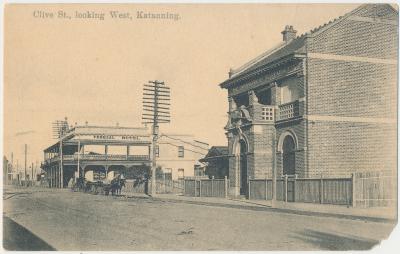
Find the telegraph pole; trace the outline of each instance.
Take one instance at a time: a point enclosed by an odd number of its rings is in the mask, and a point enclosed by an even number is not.
[[[24,149],[25,147],[24,152],[24,184],[26,187],[27,183],[27,144],[25,144]]]
[[[170,88],[162,81],[154,80],[156,81],[149,81],[149,84],[144,84],[143,93],[143,110],[142,119],[144,124],[152,123],[152,142],[150,151],[151,161],[151,170],[152,174],[151,181],[151,195],[154,196],[156,195],[156,166],[157,168],[156,159],[156,151],[158,146],[159,124],[162,123],[170,123],[170,114],[169,110],[170,102]]]
[[[34,182],[32,181],[34,181],[33,177],[34,173],[34,164],[32,161],[31,170],[31,184],[33,188]]]
[[[16,165],[17,176],[18,180],[17,178],[18,182],[18,185],[21,185],[21,180],[19,166],[18,160],[17,158]]]

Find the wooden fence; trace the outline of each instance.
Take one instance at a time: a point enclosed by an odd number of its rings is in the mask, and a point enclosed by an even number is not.
[[[318,203],[323,204],[350,205],[358,207],[391,206],[395,205],[397,199],[396,194],[396,177],[389,172],[366,172],[353,174],[351,178],[292,178],[285,176],[281,179],[277,179],[276,184],[276,200],[280,201],[291,202]],[[272,200],[272,190],[273,186],[272,179],[253,179],[248,182],[249,189],[248,196],[249,199],[268,200]]]
[[[276,200],[280,201],[293,202],[319,203],[324,204],[339,204],[348,205],[352,204],[352,178],[346,178],[290,178],[285,175],[284,179],[277,179],[276,184]],[[272,190],[273,186],[272,179],[255,179],[253,180],[249,180],[249,191],[248,195],[249,199],[255,199],[272,200]]]
[[[223,179],[184,179],[184,196],[203,197],[217,197],[226,198],[228,194],[228,185],[229,183],[226,177]]]
[[[156,191],[158,194],[171,193],[183,193],[184,186],[183,185],[183,180],[168,180],[166,179],[162,180],[158,180],[157,178],[156,183]],[[146,181],[137,179],[138,180],[126,180],[125,187],[121,190],[122,194],[137,193],[141,193],[148,194],[151,189],[151,180],[147,183]]]
[[[360,207],[392,206],[396,206],[397,196],[397,178],[395,173],[388,171],[383,171],[379,172],[363,172],[355,174],[355,180],[354,189],[355,193],[354,198],[355,202],[355,206]]]

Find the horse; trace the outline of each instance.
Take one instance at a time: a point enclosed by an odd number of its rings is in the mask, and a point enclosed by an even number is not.
[[[120,177],[116,177],[118,178],[114,178],[111,182],[111,186],[110,189],[113,196],[116,195],[120,195],[121,193],[122,187],[125,187],[125,179],[121,179]]]
[[[73,185],[72,189],[75,191],[81,191],[85,192],[87,191],[87,187],[85,183],[85,179],[81,177],[79,177],[75,183]]]

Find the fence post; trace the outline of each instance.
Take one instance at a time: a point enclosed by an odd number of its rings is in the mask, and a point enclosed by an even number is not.
[[[356,192],[355,188],[356,184],[356,180],[355,173],[353,173],[351,174],[352,192],[352,207],[356,207]]]
[[[293,184],[293,202],[296,202],[296,181],[298,177],[298,174],[295,174],[295,176]]]
[[[251,197],[251,181],[249,177],[248,182],[248,198],[250,201]]]
[[[285,202],[287,202],[288,190],[288,176],[286,173],[285,178]]]
[[[201,197],[201,188],[202,184],[201,183],[201,178],[199,181],[199,197]]]
[[[265,182],[265,200],[268,200],[268,182],[266,177]]]
[[[323,200],[323,194],[324,190],[323,181],[323,177],[321,173],[320,182],[320,202],[322,205],[324,201]]]
[[[225,191],[225,198],[229,197],[228,196],[228,185],[227,176],[224,176],[224,183],[225,189],[224,187]]]
[[[197,195],[197,181],[198,180],[194,179],[194,197],[198,196]]]
[[[211,196],[214,197],[214,187],[213,189],[214,176],[212,176],[211,183]]]

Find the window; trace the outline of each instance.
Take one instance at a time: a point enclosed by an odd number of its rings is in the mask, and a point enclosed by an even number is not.
[[[155,153],[156,157],[159,157],[159,146],[157,146],[159,145],[155,146]]]
[[[178,149],[178,157],[184,157],[184,147],[183,146],[179,146]]]
[[[178,179],[183,179],[184,177],[184,169],[180,168],[179,170],[178,168]]]
[[[272,94],[271,89],[267,89],[266,91],[265,89],[263,90],[256,91],[256,95],[259,103],[265,105],[272,105]]]
[[[301,97],[302,97],[298,82],[296,79],[288,79],[290,80],[286,80],[282,85],[281,83],[281,104],[284,104],[292,102],[299,99]]]
[[[172,169],[170,168],[166,168],[164,171],[164,175],[166,180],[172,180]]]

